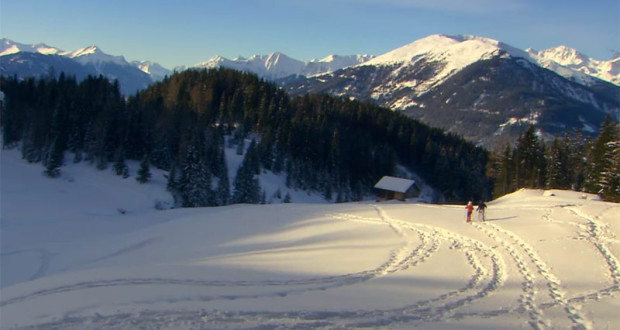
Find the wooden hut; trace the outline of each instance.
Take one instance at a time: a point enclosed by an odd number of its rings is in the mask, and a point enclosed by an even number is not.
[[[408,198],[414,198],[420,196],[420,190],[414,180],[400,178],[388,176],[384,176],[376,183],[374,187],[378,201],[392,200],[393,199],[403,201]]]

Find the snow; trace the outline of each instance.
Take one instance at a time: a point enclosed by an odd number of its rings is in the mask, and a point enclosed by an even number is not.
[[[45,178],[41,164],[25,164],[17,150],[1,150],[1,263],[0,328],[5,329],[36,327],[69,329],[134,328],[184,329],[209,328],[380,328],[401,329],[562,328],[611,329],[620,326],[620,239],[620,205],[600,201],[593,195],[567,191],[522,190],[487,203],[487,221],[466,224],[463,205],[434,205],[409,202],[324,204],[306,203],[259,205],[236,205],[214,208],[155,210],[154,203],[169,203],[162,171],[153,171],[153,181],[144,185],[83,164],[66,164],[59,179]],[[267,180],[269,173],[263,173],[260,180]],[[228,159],[231,165],[241,159]]]
[[[20,52],[20,50],[17,45],[10,45],[10,46],[1,52],[0,51],[0,56],[2,56],[14,54]]]

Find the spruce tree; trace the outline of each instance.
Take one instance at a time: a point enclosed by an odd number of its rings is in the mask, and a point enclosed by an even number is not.
[[[127,178],[129,175],[129,171],[128,167],[125,162],[124,152],[121,148],[117,148],[114,155],[114,159],[113,170],[116,175],[123,176],[123,178]]]
[[[547,177],[546,188],[563,189],[571,189],[571,184],[570,180],[571,178],[570,171],[568,167],[569,163],[568,156],[568,149],[562,140],[555,138],[548,150],[547,155]]]
[[[180,182],[179,184],[180,177],[180,173],[176,164],[173,164],[167,176],[167,189],[172,195],[174,199],[174,203],[176,207],[181,207],[183,203],[182,201],[182,197],[180,193]]]
[[[607,142],[607,150],[602,172],[599,181],[599,189],[598,193],[604,200],[612,202],[620,202],[620,139],[613,141]]]
[[[509,145],[506,145],[503,152],[497,156],[495,167],[495,171],[494,176],[495,180],[494,185],[494,190],[493,192],[494,196],[502,196],[515,190],[513,184],[514,180],[513,161],[513,152]]]
[[[613,157],[609,150],[613,149],[613,144],[609,146],[609,142],[617,141],[617,124],[613,122],[610,116],[607,116],[601,125],[598,135],[589,154],[584,175],[585,177],[584,187],[586,191],[593,193],[598,193],[601,189],[601,183],[602,175],[609,166],[608,158]]]
[[[582,189],[584,177],[584,169],[585,167],[587,150],[590,148],[590,144],[589,140],[584,138],[580,130],[576,130],[573,135],[566,134],[565,139],[565,143],[567,150],[567,167],[569,171],[570,181],[572,190],[578,191]]]
[[[229,204],[230,198],[230,183],[228,173],[228,169],[226,163],[224,148],[224,141],[223,138],[220,142],[221,144],[217,150],[218,155],[216,159],[217,176],[218,180],[215,193],[216,205],[220,206]]]
[[[232,199],[233,203],[242,203],[257,204],[260,200],[260,187],[258,179],[254,176],[257,174],[254,156],[254,148],[255,144],[253,143],[248,149],[241,165],[237,171],[235,179],[233,183],[234,187]]]
[[[601,160],[600,173],[597,186],[599,187],[597,192],[604,200],[614,202],[620,202],[620,124],[615,124],[614,130],[611,132],[610,141],[604,144],[604,156]]]
[[[56,139],[52,145],[50,152],[49,150],[48,156],[45,162],[45,168],[44,174],[50,178],[54,178],[60,176],[60,168],[63,164],[64,157],[64,153],[60,147],[59,148],[59,144]]]
[[[137,175],[136,179],[139,183],[143,184],[147,182],[152,176],[152,175],[150,171],[149,161],[147,157],[143,157],[145,158],[141,162],[139,170],[137,171]]]
[[[514,157],[516,174],[516,188],[543,188],[545,183],[545,170],[546,164],[544,156],[544,147],[536,135],[534,126],[530,126],[520,137],[514,153]]]
[[[182,164],[180,168],[181,172],[178,183],[178,189],[182,202],[182,207],[198,207],[213,206],[217,205],[215,194],[212,188],[212,174],[209,169],[209,165],[205,156],[205,140],[203,134],[196,130],[194,130],[189,138]]]

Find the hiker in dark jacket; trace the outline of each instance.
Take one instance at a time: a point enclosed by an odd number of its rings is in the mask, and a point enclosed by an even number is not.
[[[482,200],[478,205],[476,209],[476,210],[479,214],[480,217],[482,221],[485,221],[485,211],[487,207],[487,206]]]

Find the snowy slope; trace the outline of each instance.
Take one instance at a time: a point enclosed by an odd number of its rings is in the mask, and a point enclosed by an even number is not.
[[[311,76],[335,71],[342,68],[358,64],[367,61],[373,57],[369,55],[355,55],[347,56],[331,55],[319,60],[302,61],[291,58],[279,52],[275,52],[267,55],[254,55],[249,58],[240,57],[232,60],[219,56],[215,56],[207,61],[198,63],[193,67],[200,68],[213,68],[224,67],[246,72],[251,72],[265,79],[274,80],[294,75]]]
[[[172,329],[221,328],[353,328],[489,329],[558,328],[610,329],[618,327],[620,302],[620,205],[598,201],[594,196],[572,192],[523,190],[488,203],[487,222],[464,223],[464,206],[405,203],[385,203],[236,205],[216,208],[155,211],[151,203],[163,199],[159,172],[152,183],[141,185],[81,166],[69,167],[58,181],[40,176],[41,166],[24,164],[15,150],[2,150],[1,231],[2,290],[0,300],[2,329],[24,328],[101,329],[147,328]]]

